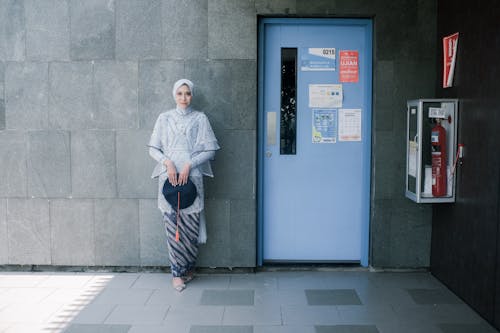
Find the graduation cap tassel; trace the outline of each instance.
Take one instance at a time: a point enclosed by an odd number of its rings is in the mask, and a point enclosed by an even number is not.
[[[180,237],[179,233],[179,229],[180,211],[180,192],[178,192],[178,200],[177,215],[176,226],[176,230],[175,241],[178,242],[179,242]]]

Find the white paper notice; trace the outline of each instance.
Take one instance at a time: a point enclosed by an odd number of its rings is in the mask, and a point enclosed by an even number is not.
[[[339,141],[361,141],[361,131],[362,117],[361,109],[339,109],[338,120],[338,135]]]
[[[301,54],[300,61],[301,67],[301,71],[335,71],[336,57],[336,48],[301,48],[300,53]]]
[[[312,116],[312,143],[336,143],[336,132],[337,128],[336,124],[337,118],[337,109],[313,109]]]
[[[409,143],[408,150],[409,148],[408,157],[408,175],[415,177],[416,177],[417,171],[417,162],[418,144],[414,141],[410,140]]]
[[[343,94],[342,91],[342,84],[309,84],[309,108],[337,108],[342,107]]]

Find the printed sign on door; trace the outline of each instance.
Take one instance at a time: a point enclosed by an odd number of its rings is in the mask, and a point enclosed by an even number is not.
[[[359,72],[358,59],[359,61],[358,51],[341,50],[339,53],[339,60],[340,64],[339,69],[339,81],[343,83],[350,82],[354,82],[354,83],[359,81]]]

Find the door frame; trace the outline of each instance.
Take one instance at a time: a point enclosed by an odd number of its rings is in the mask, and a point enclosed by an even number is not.
[[[263,131],[265,131],[264,96],[264,89],[263,85],[265,70],[264,51],[265,39],[265,29],[266,25],[275,24],[320,24],[328,25],[335,24],[342,24],[357,25],[366,27],[367,55],[369,59],[367,66],[367,85],[365,88],[367,92],[370,100],[366,103],[370,109],[370,116],[365,120],[370,130],[370,134],[362,137],[368,141],[364,148],[363,155],[368,154],[369,158],[366,159],[363,168],[369,168],[364,172],[363,187],[370,189],[362,203],[364,213],[364,217],[362,222],[361,241],[362,250],[360,263],[362,267],[367,267],[369,263],[369,240],[371,193],[371,146],[373,106],[373,20],[369,18],[282,18],[260,17],[258,24],[258,51],[257,55],[258,69],[258,91],[257,140],[257,251],[257,266],[263,266],[263,261],[264,243],[263,239],[264,219],[264,198],[265,194],[263,189],[264,175],[264,159],[265,145]]]

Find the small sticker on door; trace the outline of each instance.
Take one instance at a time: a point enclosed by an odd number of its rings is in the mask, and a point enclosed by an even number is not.
[[[301,48],[301,54],[300,59],[301,65],[300,67],[302,71],[335,71],[336,52],[336,48]]]
[[[337,108],[342,107],[343,95],[343,90],[341,84],[309,84],[309,108]]]
[[[313,109],[312,116],[312,143],[336,143],[337,131],[337,109]]]

